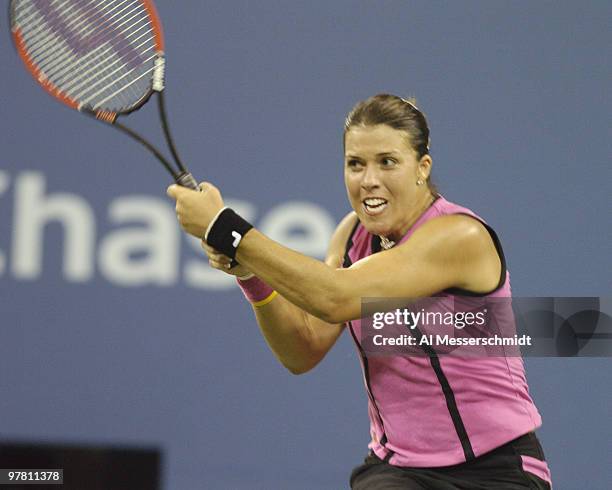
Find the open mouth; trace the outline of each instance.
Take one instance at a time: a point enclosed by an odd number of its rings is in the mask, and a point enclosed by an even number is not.
[[[379,198],[368,198],[362,201],[364,211],[369,215],[377,215],[383,212],[387,208],[388,203],[385,199]]]

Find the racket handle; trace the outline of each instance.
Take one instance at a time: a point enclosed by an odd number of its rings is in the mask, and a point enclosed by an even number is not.
[[[199,186],[197,182],[191,173],[185,171],[180,173],[176,178],[176,182],[180,185],[194,190],[200,190]]]

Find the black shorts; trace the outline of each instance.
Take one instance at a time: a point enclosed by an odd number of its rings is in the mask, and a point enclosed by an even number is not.
[[[523,470],[521,455],[528,456],[545,462],[541,446],[534,433],[529,433],[469,462],[451,466],[432,468],[417,468],[393,466],[383,461],[372,453],[365,459],[364,463],[353,470],[350,480],[351,489],[356,490],[488,490],[493,489],[514,490],[525,489],[550,490],[550,484],[534,474]]]

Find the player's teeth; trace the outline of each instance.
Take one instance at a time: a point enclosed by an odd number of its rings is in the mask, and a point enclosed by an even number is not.
[[[381,205],[386,203],[387,202],[383,199],[367,199],[363,202],[369,207],[373,207]]]

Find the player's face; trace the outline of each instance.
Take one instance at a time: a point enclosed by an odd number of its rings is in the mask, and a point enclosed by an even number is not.
[[[385,236],[396,241],[402,237],[431,200],[431,194],[426,184],[417,185],[417,179],[425,180],[429,174],[431,160],[429,156],[424,156],[419,162],[416,152],[410,147],[408,133],[383,125],[353,127],[346,134],[344,171],[346,188],[352,207],[369,233]]]

